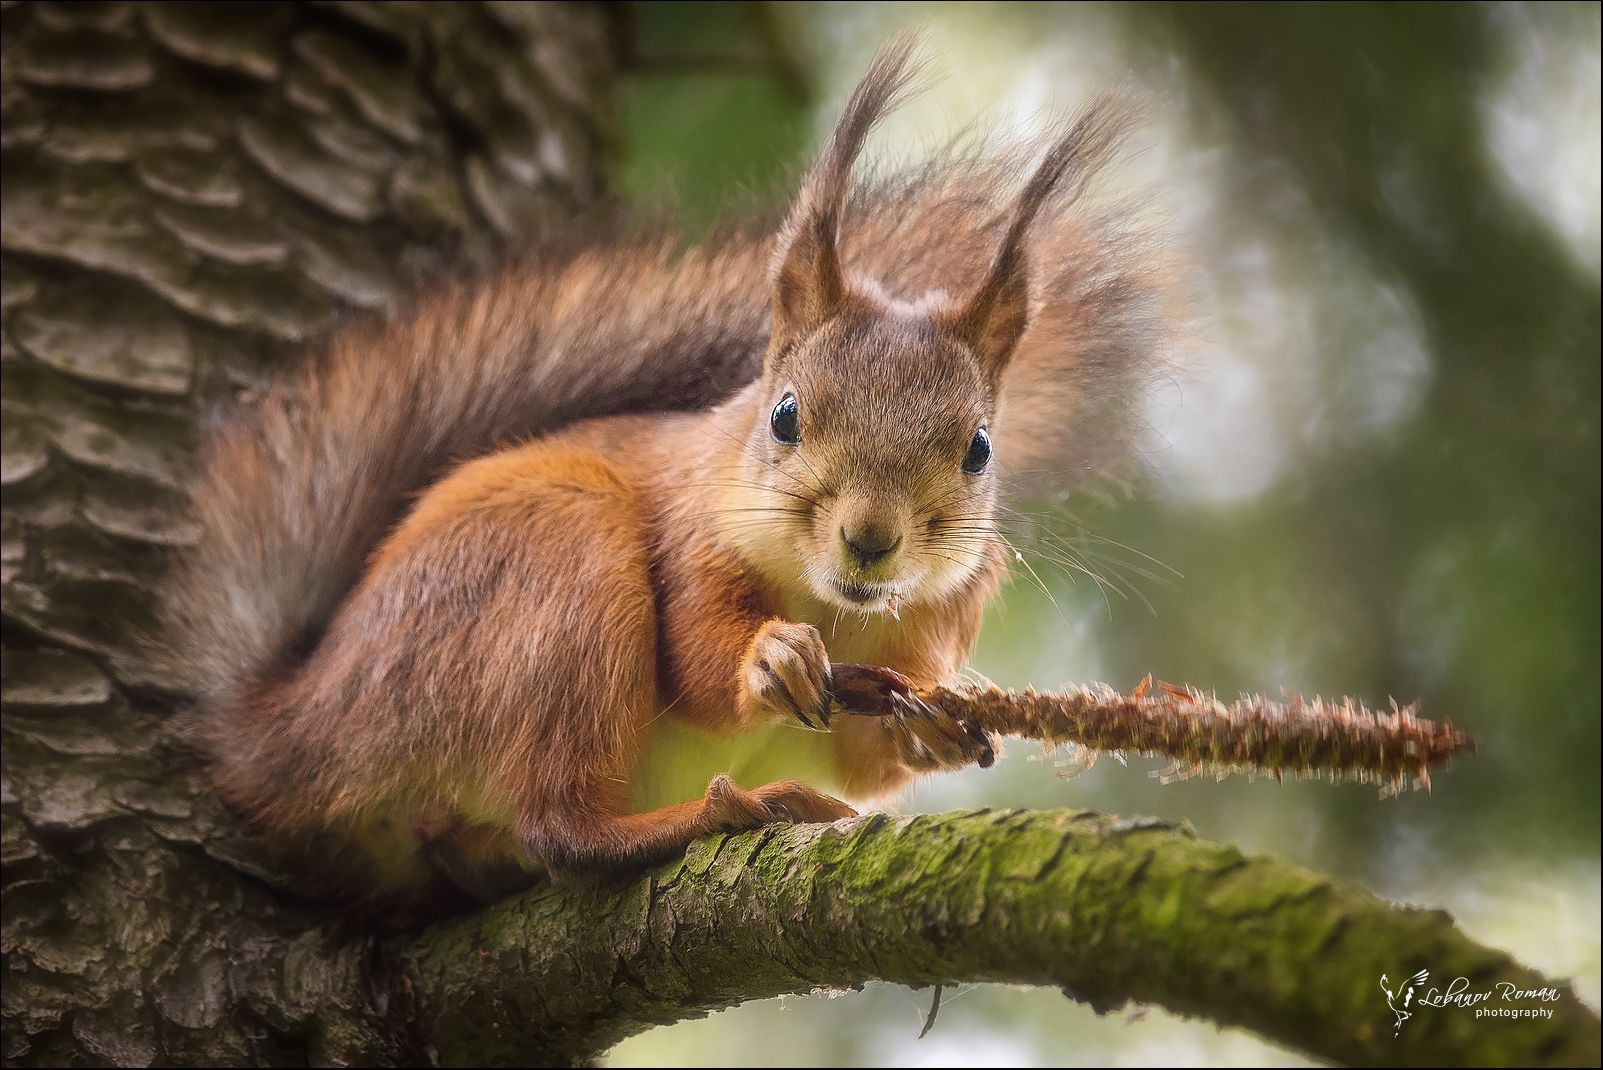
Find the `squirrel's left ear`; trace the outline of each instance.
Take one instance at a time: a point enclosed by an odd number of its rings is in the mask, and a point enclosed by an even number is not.
[[[984,283],[968,302],[949,317],[949,325],[957,335],[969,344],[993,380],[1000,377],[1028,323],[1030,295],[1025,253],[1015,240],[1004,244],[993,262]]]
[[[1000,378],[1029,322],[1030,298],[1028,257],[1024,244],[1029,228],[1044,204],[1054,196],[1067,177],[1066,197],[1078,195],[1090,168],[1116,140],[1128,119],[1115,99],[1106,97],[1090,106],[1051,145],[1020,194],[1009,217],[1003,239],[977,292],[947,318],[948,326],[969,343],[993,379]]]
[[[776,353],[785,345],[811,330],[838,310],[845,297],[846,287],[837,251],[838,205],[822,212],[798,203],[797,210],[786,223],[779,240],[779,247],[773,271],[773,349]]]
[[[851,96],[824,153],[802,184],[798,198],[778,235],[773,266],[773,325],[770,353],[775,353],[840,310],[848,290],[837,250],[837,235],[850,186],[852,167],[871,129],[906,91],[915,73],[912,58],[918,39],[916,34],[901,34],[879,52]]]

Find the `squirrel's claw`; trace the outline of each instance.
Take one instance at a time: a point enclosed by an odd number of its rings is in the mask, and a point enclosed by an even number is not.
[[[810,730],[816,731],[820,730],[818,726],[799,705],[791,701],[790,703],[792,715],[806,727]]]
[[[996,756],[994,741],[990,735],[974,721],[959,721],[960,725],[974,743],[977,749],[975,761],[980,768],[989,768],[994,764]]]

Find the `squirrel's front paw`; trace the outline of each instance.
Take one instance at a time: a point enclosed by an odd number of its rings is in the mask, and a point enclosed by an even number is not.
[[[818,630],[813,625],[771,620],[762,626],[748,649],[740,670],[740,690],[743,713],[751,720],[793,717],[811,730],[829,727],[830,691],[832,679],[828,655]]]
[[[987,768],[994,764],[997,752],[996,741],[976,724],[958,719],[927,706],[914,696],[897,699],[898,712],[884,718],[881,723],[902,764],[919,773],[945,768],[959,768],[971,765]]]

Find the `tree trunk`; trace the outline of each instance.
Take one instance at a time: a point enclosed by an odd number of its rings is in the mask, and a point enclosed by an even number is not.
[[[1410,949],[1439,969],[1536,988],[1544,979],[1462,937],[1442,915],[1396,910],[1355,890],[1154,825],[1080,814],[978,815],[769,830],[697,844],[684,859],[618,885],[545,887],[477,915],[419,933],[381,936],[287,893],[285,880],[218,806],[161,728],[174,699],[139,654],[166,556],[192,541],[184,488],[201,413],[267,373],[338,315],[379,313],[446,250],[467,257],[566,217],[598,196],[620,27],[610,6],[488,3],[4,4],[3,133],[4,619],[4,1060],[8,1064],[482,1064],[587,1061],[623,1035],[745,999],[884,978],[915,984],[989,980],[1056,985],[1100,1007],[1139,999],[1245,1026],[1327,1057],[1360,1061],[1597,1062],[1598,1021],[1566,988],[1553,1020],[1518,1031],[1478,1031],[1446,1015],[1411,1023],[1396,1045],[1377,976]]]
[[[370,973],[371,945],[322,926],[325,917],[271,889],[277,878],[207,796],[188,761],[162,741],[163,681],[151,679],[136,648],[167,553],[191,540],[183,491],[197,425],[208,407],[258,378],[339,315],[383,309],[443,248],[461,256],[567,216],[598,196],[620,27],[606,7],[588,4],[5,3],[3,12],[4,646],[4,1058],[8,1064],[426,1062],[418,1037],[386,1026],[386,994]]]

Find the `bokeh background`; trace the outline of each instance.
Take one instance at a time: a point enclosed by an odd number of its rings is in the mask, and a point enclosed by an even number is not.
[[[639,55],[628,80],[620,163],[625,196],[643,205],[675,202],[696,226],[735,208],[777,206],[877,44],[903,25],[926,26],[940,78],[878,136],[875,152],[911,155],[966,123],[1026,127],[1071,107],[1089,91],[1124,79],[1152,99],[1151,121],[1113,186],[1144,190],[1190,277],[1186,327],[1171,341],[1182,372],[1153,399],[1147,473],[1127,497],[1083,496],[1041,517],[1038,549],[1067,546],[1094,577],[1033,554],[988,624],[974,668],[1005,685],[1104,680],[1129,688],[1146,673],[1230,693],[1280,689],[1421,701],[1479,736],[1481,752],[1437,778],[1433,791],[1381,801],[1371,786],[1256,781],[1159,783],[1157,761],[1102,762],[1080,775],[1020,743],[997,768],[929,781],[904,802],[908,810],[987,806],[1083,807],[1188,820],[1200,833],[1358,881],[1386,897],[1448,908],[1469,932],[1577,985],[1594,1007],[1600,997],[1599,738],[1599,5],[1256,5],[940,4],[639,4]],[[1053,992],[979,986],[948,992],[933,1033],[916,1041],[929,993],[879,986],[761,1003],[635,1037],[610,1054],[610,1065],[1007,1065],[1288,1064],[1299,1058],[1246,1035],[1153,1012],[1099,1017]]]

